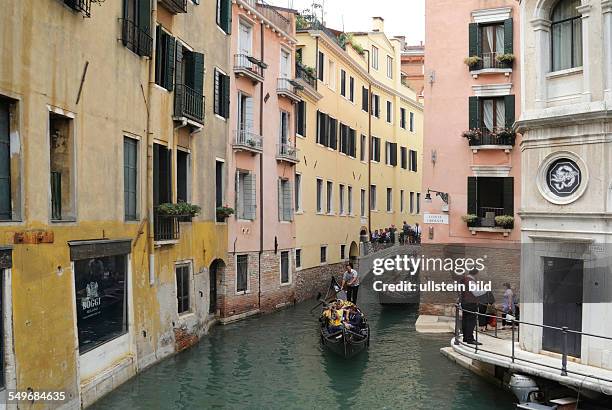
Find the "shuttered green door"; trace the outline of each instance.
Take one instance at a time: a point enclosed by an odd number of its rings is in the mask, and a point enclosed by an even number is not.
[[[476,215],[478,207],[477,200],[477,177],[468,177],[467,194],[467,213],[469,214]]]
[[[480,126],[479,111],[479,102],[478,97],[472,96],[469,99],[469,129],[473,129],[481,127]]]
[[[10,122],[9,107],[8,102],[0,101],[0,220],[9,220],[12,218],[11,199],[11,186],[10,163],[10,143],[9,126]]]
[[[481,39],[480,28],[477,23],[469,23],[469,48],[468,53],[470,57],[475,56],[481,56]],[[481,68],[481,64],[476,64],[470,67],[470,71],[477,70]]]
[[[506,120],[505,128],[512,128],[514,124],[515,120],[515,95],[508,95],[504,97],[505,111],[505,122]]]

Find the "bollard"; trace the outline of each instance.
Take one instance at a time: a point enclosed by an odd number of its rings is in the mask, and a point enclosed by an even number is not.
[[[568,339],[568,327],[564,327],[562,328],[563,334],[563,343],[562,362],[562,366],[561,375],[563,376],[567,376],[567,361]]]
[[[459,314],[460,304],[457,303],[455,307],[456,307],[455,320],[455,338],[454,343],[455,345],[459,345],[460,343],[458,339],[459,337]]]

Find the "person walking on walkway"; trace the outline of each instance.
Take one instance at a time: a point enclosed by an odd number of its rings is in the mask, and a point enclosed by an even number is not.
[[[342,286],[343,290],[346,285],[347,293],[347,300],[356,305],[357,300],[357,296],[360,282],[358,273],[353,267],[353,263],[349,261],[346,265],[346,269],[343,275]]]
[[[467,344],[480,345],[481,343],[474,340],[474,330],[478,321],[476,312],[478,312],[478,298],[487,292],[481,291],[469,291],[469,284],[472,282],[476,282],[475,276],[478,274],[478,270],[474,269],[464,276],[462,282],[465,287],[461,294],[461,299],[460,299],[462,310],[463,308],[461,327],[462,325],[463,342]]]
[[[503,298],[503,303],[502,308],[503,310],[502,329],[505,329],[507,325],[512,325],[512,321],[507,319],[509,315],[510,316],[514,316],[514,296],[511,285],[510,283],[504,283],[505,290]]]

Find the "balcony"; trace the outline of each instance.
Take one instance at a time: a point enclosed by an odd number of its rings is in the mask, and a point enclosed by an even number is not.
[[[251,79],[254,83],[263,82],[264,78],[264,74],[263,69],[267,67],[264,63],[249,55],[245,54],[236,54],[234,57],[234,73],[239,76],[243,76]]]
[[[232,144],[233,149],[237,151],[245,151],[250,152],[254,154],[261,154],[263,151],[263,138],[259,135],[249,130],[243,129],[239,130],[236,130],[234,140]]]
[[[64,4],[65,4],[69,7],[74,10],[82,13],[87,17],[91,17],[91,0],[63,0]]]
[[[513,219],[509,222],[502,225],[497,217],[507,217],[504,212],[504,208],[494,207],[478,207],[476,217],[468,218],[467,223],[468,228],[474,236],[478,232],[493,232],[502,233],[505,237],[508,236],[514,227],[514,223]]]
[[[314,89],[316,89],[316,82],[317,80],[314,71],[311,67],[307,67],[297,61],[295,69],[296,73],[296,80],[303,82],[305,85],[309,86]]]
[[[473,129],[464,132],[463,136],[468,139],[469,145],[473,152],[476,153],[480,150],[504,150],[507,154],[512,150],[516,139],[516,134],[509,129],[505,128],[490,130],[485,127]]]
[[[154,215],[154,242],[174,242],[180,240],[180,227],[179,220],[181,217],[174,215],[170,215],[162,214],[155,210]]]
[[[298,149],[294,145],[290,144],[282,143],[277,145],[277,156],[276,154],[277,161],[283,162],[287,162],[291,164],[296,164],[299,162],[298,155]]]
[[[187,13],[187,0],[158,0],[158,2],[162,4],[169,11],[174,14],[185,13]]]
[[[297,81],[288,78],[279,78],[277,84],[277,94],[281,97],[287,98],[293,102],[298,102],[302,99],[297,95],[298,90],[302,89],[303,87],[295,82]]]
[[[175,84],[175,102],[174,113],[175,119],[181,119],[185,118],[194,122],[197,127],[204,123],[204,117],[205,99],[201,92],[195,90],[186,85],[180,84]]]
[[[247,4],[258,12],[266,19],[278,28],[288,34],[290,34],[292,31],[291,21],[276,10],[273,7],[262,0],[241,0]]]
[[[140,56],[151,58],[152,54],[153,40],[149,32],[145,31],[131,20],[125,19],[120,19],[122,29],[121,34],[121,39],[124,46]]]
[[[501,62],[499,58],[503,59],[510,56],[503,53],[491,52],[489,53],[483,53],[478,56],[478,61],[470,67],[470,71],[473,77],[476,78],[480,75],[487,74],[503,74],[508,77],[512,71],[513,61],[503,60]]]

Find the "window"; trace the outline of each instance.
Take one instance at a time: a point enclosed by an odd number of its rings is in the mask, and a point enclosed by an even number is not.
[[[362,88],[362,110],[366,112],[370,111],[369,110],[369,94],[368,87],[367,89],[364,85]]]
[[[333,212],[333,182],[329,181],[327,181],[327,188],[326,195],[327,193],[326,201],[327,199],[326,206],[326,213],[328,214],[332,214]]]
[[[393,59],[391,56],[387,56],[387,76],[390,80],[391,79],[393,78]]]
[[[366,216],[366,191],[365,189],[361,189],[360,192],[360,215],[362,218]]]
[[[483,134],[481,140],[483,144],[495,144],[497,141],[492,132],[500,129],[513,127],[515,119],[515,95],[508,95],[503,97],[489,98],[469,97],[469,128],[473,129],[477,128],[482,130]]]
[[[278,211],[279,221],[288,222],[293,221],[292,195],[292,191],[291,182],[287,179],[279,178],[278,183]]]
[[[214,113],[226,119],[229,118],[230,88],[230,77],[226,75],[220,70],[215,68],[214,87]]]
[[[391,165],[391,143],[387,142],[385,142],[385,164],[387,165]]]
[[[281,110],[280,113],[280,119],[279,128],[280,130],[279,141],[282,152],[286,152],[288,148],[289,139],[290,115],[287,111]]]
[[[360,160],[362,161],[366,161],[366,151],[367,139],[366,135],[361,134],[360,153]]]
[[[354,158],[356,155],[356,131],[343,124],[340,124],[340,152],[345,154]]]
[[[158,24],[156,32],[156,45],[155,78],[155,83],[169,91],[173,91],[175,60],[175,46],[176,42],[174,37],[169,34]]]
[[[280,264],[280,273],[281,277],[280,278],[281,284],[286,284],[290,283],[290,264],[289,251],[281,251]]]
[[[330,89],[335,90],[336,88],[336,77],[335,62],[331,60],[328,59],[328,81],[327,85],[328,85]]]
[[[50,164],[51,186],[51,221],[76,220],[76,213],[75,192],[76,186],[75,181],[75,152],[73,120],[71,118],[60,115],[54,113],[50,113],[49,123],[50,131]]]
[[[344,199],[345,189],[345,185],[341,184],[339,184],[339,213],[340,215],[344,215],[345,213],[345,204]]]
[[[495,216],[501,216],[503,215],[514,216],[514,177],[468,177],[467,202],[467,212],[477,216],[476,226],[491,227],[495,227]]]
[[[300,174],[295,174],[295,190],[294,197],[295,202],[294,206],[296,211],[299,212],[303,211],[302,210],[302,175]]]
[[[417,161],[417,152],[412,150],[410,150],[410,171],[417,172],[418,168]]]
[[[378,118],[380,118],[380,96],[375,94],[372,94],[372,115],[373,115]]]
[[[376,162],[380,162],[380,138],[376,137],[372,137],[371,140],[371,155],[372,161]]]
[[[320,249],[320,263],[323,264],[327,262],[327,246],[321,246]]]
[[[316,183],[316,187],[317,199],[316,197],[317,203],[317,213],[322,213],[323,211],[323,180],[318,178],[317,177]]]
[[[292,74],[291,54],[286,48],[281,48],[280,63],[280,78],[284,78],[287,79],[291,78]]]
[[[354,77],[351,76],[349,80],[349,101],[353,102],[354,104],[355,100],[355,81]]]
[[[373,46],[372,47],[372,68],[378,70],[379,64],[379,51],[377,47]]]
[[[370,208],[371,210],[375,210],[377,209],[376,194],[376,185],[371,185],[370,188]]]
[[[200,53],[192,51],[183,46],[180,41],[176,41],[175,76],[175,107],[174,109],[176,117],[186,117],[203,124],[204,114],[203,96],[204,90],[204,55]]]
[[[342,261],[346,259],[346,255],[345,251],[346,249],[346,245],[342,244],[341,246],[340,244],[340,260],[342,260]]]
[[[322,113],[318,111],[317,114],[317,143],[333,149],[337,149],[337,137],[338,131],[337,124],[337,120],[328,116],[327,114]]]
[[[576,9],[581,4],[580,0],[560,0],[553,9],[551,19],[552,70],[557,71],[582,66],[583,62],[582,43],[582,17]]]
[[[11,117],[11,106],[6,100],[0,99],[0,220],[13,220],[13,196],[11,191],[13,190],[11,166],[11,144],[10,139]]]
[[[175,267],[178,313],[179,315],[191,312],[190,311],[190,289],[191,285],[190,274],[191,269],[189,264],[180,264]]]
[[[306,116],[306,101],[301,101],[297,103],[296,112],[296,134],[305,138],[306,134],[306,123],[307,125]]]
[[[405,147],[400,147],[401,155],[401,168],[403,169],[407,169],[408,167],[407,148]]]
[[[232,12],[232,0],[217,0],[216,17],[216,22],[219,27],[227,34],[231,34]]]
[[[152,40],[150,36],[151,18],[150,0],[124,0],[122,27],[122,41],[125,47],[137,54],[141,56],[145,56],[150,57],[152,49]]]
[[[481,59],[482,68],[497,68],[499,64],[495,57],[504,54],[505,45],[504,40],[505,32],[503,23],[498,23],[496,24],[491,24],[478,26],[480,30],[481,46],[482,50]]]
[[[401,109],[400,107],[400,126],[402,129],[406,129],[407,128],[406,123],[406,109],[402,107]]]
[[[302,250],[300,249],[295,249],[295,265],[296,269],[297,269],[301,268],[301,262]]]
[[[172,151],[159,144],[154,144],[153,173],[153,188],[154,206],[158,206],[162,204],[172,202],[172,190],[171,155]]]
[[[410,126],[409,128],[410,132],[415,132],[415,114],[412,112],[410,112]]]
[[[353,215],[353,190],[351,186],[348,186],[347,190],[348,200],[348,213],[349,215]]]
[[[414,192],[410,192],[410,198],[409,209],[411,214],[415,213],[414,212],[414,200],[415,194]]]
[[[128,278],[128,257],[126,253],[116,255],[74,260],[74,273],[79,351],[81,355],[128,332],[127,286]],[[112,294],[112,301],[106,299]]]
[[[254,129],[254,111],[253,98],[250,96],[239,91],[238,98],[238,128],[240,131],[240,138],[248,138],[247,134]]]
[[[236,260],[236,293],[246,293],[248,290],[248,255],[237,255]]]
[[[387,188],[386,194],[387,206],[387,212],[392,212],[393,208],[393,203],[392,188]]]
[[[421,195],[420,193],[416,193],[416,213],[419,214],[420,214],[420,199]]]
[[[388,123],[392,123],[393,112],[392,103],[391,101],[387,101],[386,104],[386,120]]]
[[[342,69],[340,71],[340,92],[341,96],[345,97],[347,96],[346,91],[346,71]]]
[[[131,221],[138,220],[138,196],[137,192],[138,186],[138,141],[132,138],[124,137],[124,215],[126,221]]]
[[[325,71],[324,72],[325,64],[324,66],[325,60],[325,56],[323,52],[319,51],[318,56],[318,80],[322,82],[324,81],[324,77]]]
[[[236,214],[238,219],[245,220],[256,220],[256,175],[246,171],[238,170],[236,173]]]
[[[181,150],[177,150],[176,166],[177,168],[176,176],[177,198],[177,202],[191,202],[191,170],[190,155],[188,152]]]
[[[404,190],[400,190],[400,211],[402,214],[405,210],[405,205]]]
[[[224,162],[220,160],[216,160],[215,167],[215,208],[224,207]],[[217,218],[217,222],[224,222],[224,218]]]
[[[250,23],[240,20],[239,23],[238,53],[247,56],[251,56],[252,54],[253,33],[253,29]],[[253,64],[247,59],[243,59],[245,64]]]

